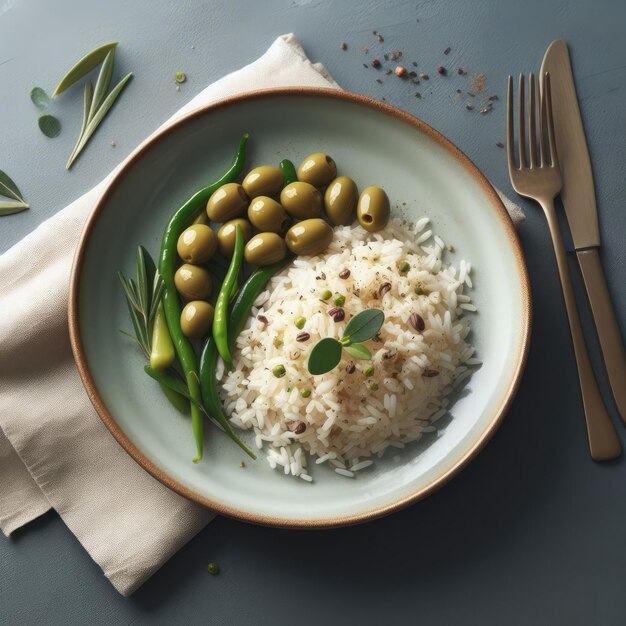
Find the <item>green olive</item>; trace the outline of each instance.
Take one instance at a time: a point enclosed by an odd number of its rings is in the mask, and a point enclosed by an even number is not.
[[[286,254],[286,249],[285,242],[278,234],[271,232],[264,232],[256,235],[246,244],[245,251],[245,260],[252,265],[257,266],[261,266],[270,265],[283,259]]]
[[[284,177],[280,168],[271,166],[261,166],[253,169],[247,174],[242,183],[244,189],[248,196],[252,198],[259,196],[277,196],[282,188],[284,183]]]
[[[196,224],[187,228],[180,236],[177,243],[177,251],[181,259],[186,262],[194,264],[203,263],[211,259],[215,253],[217,248],[217,238],[214,232],[209,226],[202,224]]]
[[[333,231],[329,224],[318,218],[314,218],[299,222],[290,228],[286,235],[286,242],[288,247],[294,254],[303,255],[314,255],[319,254],[327,248],[333,239]]]
[[[220,254],[226,259],[230,259],[233,254],[235,242],[235,227],[237,224],[241,227],[244,237],[245,242],[249,241],[252,233],[252,229],[250,224],[246,219],[239,218],[224,223],[218,231],[217,236],[218,246]]]
[[[280,197],[281,203],[286,212],[292,217],[299,219],[307,219],[321,216],[323,203],[321,194],[318,189],[309,183],[297,181],[287,185],[282,191]]]
[[[272,232],[282,234],[286,231],[289,226],[290,221],[288,216],[283,207],[278,202],[267,196],[260,196],[253,199],[248,209],[248,219],[256,229],[262,232]]]
[[[325,208],[330,221],[335,225],[347,225],[352,223],[355,218],[355,211],[358,199],[358,192],[357,187],[354,181],[348,177],[344,176],[339,176],[332,181],[326,190],[324,197]]]
[[[334,160],[326,154],[321,153],[314,153],[305,158],[299,166],[297,172],[298,180],[309,183],[315,187],[323,187],[329,184],[337,175],[337,169]]]
[[[199,339],[208,335],[213,321],[214,309],[210,303],[200,300],[194,300],[185,305],[181,313],[180,320],[181,330],[186,337],[193,339]]]
[[[244,214],[245,210],[249,203],[249,199],[243,187],[237,183],[228,183],[218,188],[211,196],[207,203],[206,211],[209,219],[215,222],[224,222],[239,217]]]
[[[375,232],[381,230],[387,225],[390,215],[390,202],[386,193],[382,188],[374,186],[369,186],[364,189],[359,198],[357,206],[357,217],[360,224],[364,229],[370,232]]]
[[[174,278],[176,288],[179,293],[189,300],[207,299],[210,296],[212,284],[209,272],[202,267],[189,264],[182,264],[176,272]]]

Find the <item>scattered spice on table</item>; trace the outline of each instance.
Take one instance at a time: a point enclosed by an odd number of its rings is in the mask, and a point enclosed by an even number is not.
[[[371,66],[377,69],[381,67],[381,63],[379,59],[375,58],[371,60]]]
[[[185,72],[179,71],[175,73],[174,79],[177,84],[180,84],[186,82],[187,78]]]
[[[440,66],[437,68],[437,72],[441,75],[447,75],[447,70],[444,66]]]
[[[478,73],[473,75],[471,83],[471,90],[475,93],[481,93],[484,89],[486,80],[486,76],[482,73]]]
[[[448,55],[451,51],[451,47],[447,47],[444,51],[444,55]]]
[[[244,461],[241,461],[239,465],[239,467],[243,469],[243,468],[247,467],[246,466]]]
[[[405,67],[401,65],[398,65],[395,69],[394,71],[397,76],[402,78],[406,76],[407,75],[407,71]]]
[[[346,50],[347,50],[348,45],[344,42],[343,41],[340,45],[340,49],[345,51]]]
[[[503,148],[505,147],[503,143],[501,142],[496,142],[496,146],[499,148]]]
[[[219,567],[216,563],[212,562],[210,562],[207,567],[208,572],[212,575],[217,575],[219,572]]]

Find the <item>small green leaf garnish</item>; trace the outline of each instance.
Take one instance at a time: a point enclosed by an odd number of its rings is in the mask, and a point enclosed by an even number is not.
[[[308,363],[308,369],[311,374],[316,375],[323,374],[331,370],[338,365],[341,359],[342,346],[335,338],[322,338],[313,348],[309,354]]]
[[[20,212],[29,208],[29,205],[25,202],[21,193],[14,181],[4,172],[0,170],[0,196],[1,196],[11,199],[9,200],[0,201],[0,216],[12,214]]]
[[[362,342],[369,340],[377,334],[381,327],[384,320],[384,312],[378,309],[371,308],[360,312],[351,319],[345,329],[344,336],[348,336],[353,343]]]
[[[42,88],[38,87],[34,87],[30,92],[30,96],[31,100],[36,107],[40,109],[45,109],[50,102],[50,98],[46,92]]]
[[[308,361],[308,369],[311,374],[317,375],[327,373],[337,366],[341,360],[341,353],[343,349],[355,359],[370,359],[372,355],[369,349],[361,343],[370,339],[376,335],[380,329],[384,320],[384,313],[377,309],[366,309],[353,317],[345,328],[343,337],[339,340],[332,338],[325,338],[319,341],[311,350]]]
[[[175,81],[177,84],[181,84],[185,82],[187,78],[185,73],[180,71],[175,73]]]
[[[344,346],[344,350],[354,358],[359,359],[371,359],[372,355],[368,348],[362,344],[358,343],[347,346]]]
[[[103,45],[90,52],[78,61],[68,72],[62,79],[55,89],[52,95],[55,97],[67,89],[90,72],[101,63],[103,62],[109,52],[117,46],[118,42],[112,42]]]
[[[45,113],[39,116],[38,120],[38,124],[40,129],[45,136],[49,138],[53,138],[57,137],[60,133],[61,129],[61,125],[59,120],[55,117],[49,114]]]

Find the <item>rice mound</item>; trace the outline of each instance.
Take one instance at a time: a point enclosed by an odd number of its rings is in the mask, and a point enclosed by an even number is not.
[[[464,291],[472,286],[469,263],[461,260],[458,269],[443,260],[446,244],[430,230],[427,217],[413,224],[393,219],[383,231],[371,234],[358,226],[335,227],[333,242],[322,256],[296,258],[290,266],[274,277],[256,301],[246,326],[237,341],[234,357],[235,369],[226,375],[220,367],[222,400],[233,424],[242,429],[254,429],[257,448],[267,447],[267,459],[271,467],[311,482],[312,478],[307,466],[313,456],[316,464],[328,462],[338,473],[349,477],[372,464],[389,447],[401,448],[437,428],[432,425],[446,413],[448,393],[471,375],[471,366],[480,364],[467,340],[471,325],[466,313],[477,310]],[[307,352],[323,337],[339,338],[351,316],[369,307],[383,309],[386,318],[377,337],[365,343],[373,355],[371,361],[354,360],[344,350],[340,365],[324,375],[312,376],[307,369]],[[345,320],[338,323],[328,314],[337,295],[345,295]],[[409,319],[414,312],[424,318],[425,330],[418,332]],[[278,379],[271,371],[277,365],[284,365],[286,374]],[[301,316],[307,319],[303,330],[297,328],[294,321]],[[319,296],[328,289],[334,297],[324,302]],[[409,271],[401,274],[397,265],[408,261]],[[300,343],[295,337],[303,331],[311,337]],[[365,377],[363,370],[372,363],[375,373]],[[342,280],[340,273],[349,268],[350,276]],[[311,390],[308,397],[301,396],[302,389]],[[387,282],[391,288],[387,291],[379,289]]]

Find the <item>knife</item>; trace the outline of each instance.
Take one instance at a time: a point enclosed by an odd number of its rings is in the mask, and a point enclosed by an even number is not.
[[[541,75],[550,74],[556,145],[560,163],[563,182],[561,196],[592,312],[613,397],[621,419],[626,423],[626,355],[598,252],[600,241],[592,168],[578,102],[567,44],[562,40],[556,40],[550,44],[545,54],[541,68]]]

